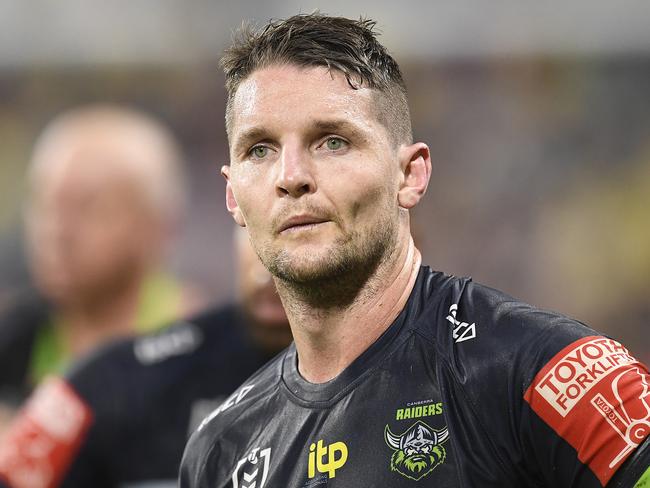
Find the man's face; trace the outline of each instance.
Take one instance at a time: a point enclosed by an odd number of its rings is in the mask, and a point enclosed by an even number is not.
[[[228,179],[227,204],[239,224],[247,226],[253,245],[267,268],[283,280],[299,283],[333,278],[361,267],[375,266],[394,245],[399,213],[397,194],[402,177],[396,147],[373,111],[373,90],[366,88],[352,89],[343,74],[320,67],[310,68],[282,65],[257,70],[240,85],[234,97],[230,139],[231,166],[223,171]]]

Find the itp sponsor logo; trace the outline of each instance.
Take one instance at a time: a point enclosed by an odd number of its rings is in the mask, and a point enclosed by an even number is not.
[[[264,488],[268,476],[271,453],[271,448],[259,449],[261,448],[253,448],[249,454],[238,462],[232,476],[232,482],[233,488]]]
[[[317,472],[327,474],[330,479],[336,477],[336,471],[344,466],[348,458],[348,448],[344,442],[335,442],[325,447],[323,440],[318,440],[318,443],[312,443],[310,447],[308,470],[308,477],[311,479],[315,477]]]

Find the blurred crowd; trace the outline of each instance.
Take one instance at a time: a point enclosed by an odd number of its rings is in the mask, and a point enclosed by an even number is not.
[[[0,399],[16,409],[34,386],[48,373],[65,371],[71,361],[107,341],[156,328],[179,316],[188,316],[211,304],[222,304],[234,300],[237,265],[233,251],[232,225],[224,207],[224,186],[218,168],[228,158],[223,118],[225,96],[217,69],[118,67],[0,73],[0,348],[3,352]],[[466,275],[539,306],[564,312],[624,342],[641,358],[650,362],[650,336],[646,333],[650,307],[650,113],[647,109],[650,59],[641,57],[611,59],[511,59],[460,61],[431,64],[405,60],[401,63],[409,89],[415,137],[430,144],[435,171],[428,195],[414,214],[416,239],[426,263],[451,274]],[[46,127],[54,115],[79,104],[117,102],[132,109],[94,108],[92,113],[75,112]],[[28,344],[20,355],[16,344]],[[283,336],[273,350],[287,342]]]

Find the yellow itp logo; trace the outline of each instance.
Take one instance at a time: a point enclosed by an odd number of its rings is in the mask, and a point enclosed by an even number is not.
[[[320,473],[327,473],[329,478],[335,478],[336,474],[336,470],[340,469],[346,462],[348,457],[348,450],[346,444],[342,442],[336,442],[327,446],[323,446],[323,440],[320,440],[316,443],[312,443],[310,447],[308,471],[308,476],[310,479],[316,477],[316,470]]]

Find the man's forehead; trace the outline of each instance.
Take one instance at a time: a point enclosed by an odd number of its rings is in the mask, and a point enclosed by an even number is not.
[[[236,98],[242,93],[252,94],[258,92],[295,93],[301,88],[316,87],[330,91],[343,92],[363,92],[365,87],[356,90],[350,86],[344,73],[336,69],[330,69],[324,66],[300,66],[289,63],[273,64],[257,69],[241,82],[237,90]]]
[[[257,125],[261,117],[290,118],[300,114],[307,115],[311,112],[324,116],[337,114],[340,116],[371,116],[371,104],[374,90],[364,87],[352,88],[343,73],[337,70],[330,70],[325,67],[302,67],[289,64],[274,65],[256,70],[240,84],[233,99],[233,126],[243,126]]]

